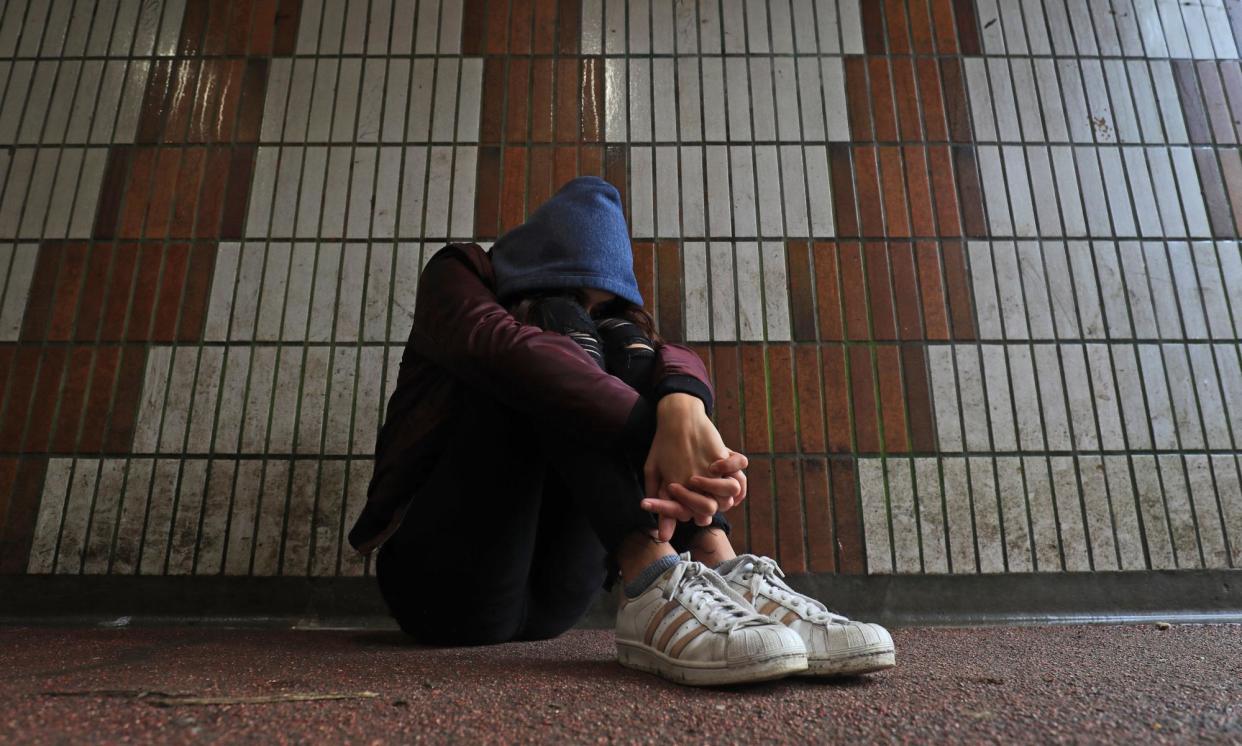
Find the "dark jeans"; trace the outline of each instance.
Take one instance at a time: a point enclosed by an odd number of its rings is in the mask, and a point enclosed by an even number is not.
[[[631,532],[656,525],[653,516],[640,508],[646,447],[634,451],[608,450],[552,428],[476,391],[467,390],[444,444],[444,454],[398,530],[379,550],[376,569],[380,590],[390,610],[404,631],[427,644],[468,645],[551,638],[569,629],[585,614],[605,580],[612,578],[610,555]],[[677,551],[685,551],[698,528],[690,524],[681,524],[671,542]],[[722,515],[712,524],[728,530]],[[631,370],[641,367],[632,360],[624,366]]]

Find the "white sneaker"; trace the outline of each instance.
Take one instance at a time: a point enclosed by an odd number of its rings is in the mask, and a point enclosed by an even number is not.
[[[869,673],[893,667],[895,663],[895,649],[890,633],[878,624],[857,622],[831,612],[819,601],[795,591],[782,580],[784,574],[772,558],[742,554],[736,563],[724,576],[730,586],[762,614],[773,617],[799,634],[808,651],[808,668],[804,675],[833,676]]]
[[[700,563],[682,560],[667,571],[636,599],[623,599],[617,616],[616,637],[618,660],[622,665],[656,674],[677,683],[700,686],[766,681],[807,670],[806,646],[795,631],[755,612],[718,574]]]

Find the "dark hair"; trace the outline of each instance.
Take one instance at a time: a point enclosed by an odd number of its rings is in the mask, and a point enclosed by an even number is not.
[[[653,318],[643,307],[618,297],[598,305],[590,315],[594,318],[622,318],[636,325],[657,347],[664,344],[664,340],[658,332]],[[505,300],[505,305],[517,320],[523,323],[532,323],[532,312],[536,303],[546,298],[559,296],[572,298],[585,308],[587,304],[587,295],[582,289],[570,288],[531,291]]]

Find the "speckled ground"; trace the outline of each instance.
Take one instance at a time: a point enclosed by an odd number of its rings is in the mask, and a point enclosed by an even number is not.
[[[697,690],[678,687],[616,665],[608,631],[575,631],[555,641],[468,649],[431,649],[408,645],[397,633],[193,628],[66,629],[0,628],[0,743],[47,743],[88,740],[152,743],[209,742],[566,742],[945,741],[1204,741],[1242,743],[1242,626],[1176,626],[1163,630],[1151,625],[897,630],[899,666],[885,674],[829,682],[795,679],[744,688]],[[291,694],[348,694],[374,691],[378,696],[331,701],[193,705],[161,700],[161,694],[227,698]]]

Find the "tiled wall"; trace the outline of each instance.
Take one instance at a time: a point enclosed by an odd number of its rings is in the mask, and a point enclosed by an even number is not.
[[[620,187],[629,213],[640,284],[664,336],[693,346],[709,364],[718,392],[716,419],[727,443],[751,456],[751,498],[734,515],[740,545],[779,557],[786,570],[851,573],[978,573],[1242,567],[1242,253],[1242,3],[1235,0],[629,0],[113,0],[11,0],[0,14],[0,501],[0,573],[351,575],[369,571],[342,541],[370,478],[369,456],[407,332],[420,268],[446,240],[494,241],[574,174],[602,174]]]

